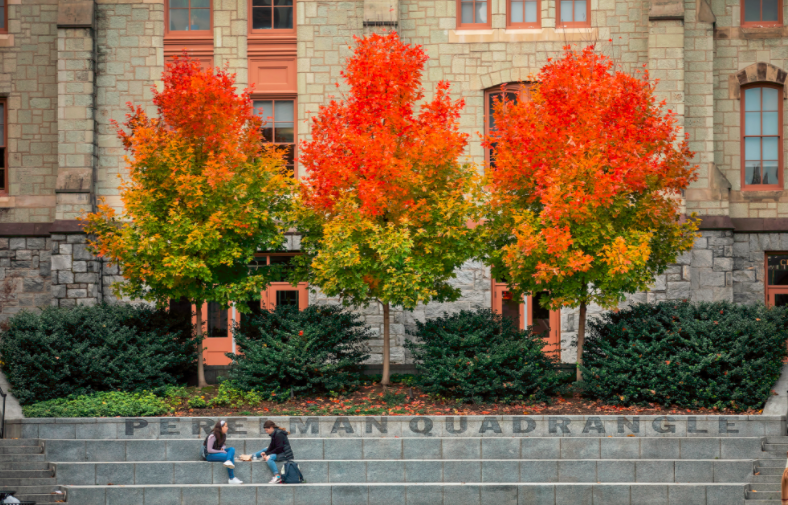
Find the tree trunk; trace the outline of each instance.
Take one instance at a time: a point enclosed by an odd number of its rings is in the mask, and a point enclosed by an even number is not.
[[[388,386],[390,382],[390,307],[388,303],[384,303],[383,306],[384,333],[383,352],[383,367],[381,385]]]
[[[207,382],[205,380],[203,351],[204,347],[202,340],[202,304],[198,302],[196,313],[196,334],[199,341],[198,344],[198,371],[198,387],[202,388],[208,386]]]
[[[576,380],[579,382],[583,380],[581,366],[583,363],[583,352],[585,337],[586,317],[587,307],[585,303],[581,303],[580,308],[577,341],[577,373]]]

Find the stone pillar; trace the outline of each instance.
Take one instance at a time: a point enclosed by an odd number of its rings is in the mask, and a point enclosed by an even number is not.
[[[58,16],[58,167],[56,191],[57,203],[55,220],[74,220],[84,212],[94,209],[94,171],[96,164],[95,133],[95,112],[94,7],[94,0],[60,0]]]
[[[224,68],[225,63],[231,73],[236,73],[236,82],[237,88],[240,92],[249,85],[248,73],[247,40],[248,29],[247,0],[214,0],[214,12],[213,17],[214,29],[214,66]]]
[[[95,172],[97,165],[96,147],[95,94],[95,0],[58,0],[58,169],[56,191],[57,200],[55,228],[65,232],[52,234],[51,241],[51,278],[52,306],[93,305],[101,300],[101,262],[90,254],[86,247],[87,238],[73,222],[78,216],[95,209]]]

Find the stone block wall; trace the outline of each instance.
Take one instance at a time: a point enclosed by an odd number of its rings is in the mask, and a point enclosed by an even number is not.
[[[8,162],[10,167],[8,196],[0,196],[0,223],[39,222],[50,222],[54,219],[56,178],[58,161],[57,156],[57,30],[55,22],[57,15],[57,0],[7,0],[8,18],[8,34],[0,34],[0,95],[8,97]]]
[[[87,236],[83,234],[52,234],[51,241],[52,306],[64,307],[82,305],[94,305],[102,300],[102,262],[91,254],[87,248]]]
[[[0,238],[0,324],[21,310],[32,310],[49,305],[52,296],[50,266],[50,258],[51,240],[43,237],[19,237],[17,238]]]

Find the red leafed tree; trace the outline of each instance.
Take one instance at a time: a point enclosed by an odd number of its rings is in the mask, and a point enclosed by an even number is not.
[[[448,82],[438,83],[432,97],[417,106],[425,97],[421,82],[423,67],[427,57],[420,46],[403,45],[396,33],[356,38],[356,47],[342,75],[350,89],[343,100],[332,100],[312,119],[312,140],[302,144],[299,159],[308,172],[302,191],[297,225],[302,233],[302,270],[309,281],[330,296],[340,296],[345,304],[366,305],[375,300],[383,305],[383,385],[389,381],[390,305],[411,309],[419,303],[457,299],[461,292],[450,284],[455,269],[474,255],[474,234],[466,226],[476,207],[471,197],[476,182],[475,167],[459,162],[468,138],[458,131],[459,115],[464,103],[450,99]]]
[[[114,287],[118,294],[151,301],[162,307],[170,301],[185,298],[198,308],[196,315],[197,336],[201,338],[203,322],[200,308],[204,302],[217,302],[226,307],[235,301],[239,310],[246,310],[245,301],[259,298],[271,279],[271,273],[261,268],[251,272],[248,265],[258,250],[272,250],[283,246],[285,230],[280,227],[288,212],[294,186],[290,177],[284,174],[283,153],[261,144],[261,120],[254,112],[248,89],[238,94],[234,75],[220,69],[201,69],[199,62],[188,58],[176,58],[162,76],[163,90],[153,89],[153,101],[159,117],[151,117],[140,107],[130,106],[128,119],[118,134],[127,152],[128,175],[119,187],[124,211],[119,215],[109,205],[100,205],[98,212],[87,215],[85,232],[96,237],[90,244],[94,253],[120,266],[125,280]],[[205,387],[203,348],[198,346],[198,383]]]
[[[495,129],[485,140],[486,147],[493,149],[494,166],[486,173],[489,202],[484,230],[494,277],[506,279],[517,293],[546,292],[551,308],[579,307],[578,350],[578,380],[582,380],[582,362],[587,306],[592,303],[613,309],[627,294],[646,290],[656,276],[675,260],[678,253],[691,249],[696,232],[694,221],[680,222],[680,194],[696,176],[686,139],[681,138],[675,115],[654,97],[656,83],[645,73],[632,75],[614,68],[613,62],[590,47],[577,51],[567,47],[562,57],[543,66],[531,88],[530,99],[497,102],[494,112]]]

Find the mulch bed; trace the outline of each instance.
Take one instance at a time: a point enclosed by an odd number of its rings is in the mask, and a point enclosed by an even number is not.
[[[582,397],[581,393],[572,393],[548,403],[507,405],[503,404],[461,404],[448,400],[435,400],[415,388],[394,384],[386,391],[378,384],[362,387],[354,393],[336,398],[326,397],[301,397],[281,403],[270,402],[233,408],[193,409],[178,410],[174,415],[179,416],[305,416],[309,415],[344,416],[371,415],[410,416],[417,415],[446,416],[466,415],[674,415],[760,415],[761,410],[736,411],[729,409],[687,409],[674,406],[665,407],[658,405],[624,407],[609,405]]]

